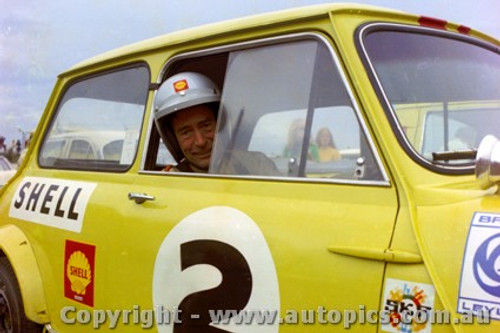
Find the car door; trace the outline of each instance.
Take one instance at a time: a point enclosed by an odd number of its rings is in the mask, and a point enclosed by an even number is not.
[[[148,94],[149,72],[144,64],[121,67],[87,76],[69,82],[57,103],[41,143],[32,148],[39,154],[30,156],[29,165],[16,180],[15,192],[10,203],[9,217],[20,220],[19,224],[29,234],[42,276],[52,327],[57,330],[88,331],[90,320],[77,321],[77,313],[91,316],[94,309],[116,309],[115,304],[120,304],[122,290],[116,284],[121,274],[119,269],[109,272],[110,263],[120,262],[122,237],[119,231],[131,225],[126,217],[124,204],[128,203],[127,195],[136,173],[128,172],[134,161]],[[108,136],[110,132],[116,131],[129,138],[122,144],[120,153],[106,159],[95,153],[89,153],[89,142],[99,142],[99,138]],[[68,146],[63,142],[84,142],[83,149],[77,149],[68,154]],[[57,141],[64,136],[64,141]],[[62,328],[66,324],[72,324]]]
[[[318,35],[297,35],[275,40],[256,42],[254,47],[231,46],[229,51],[221,50],[213,58],[225,58],[225,62],[203,67],[213,80],[224,76],[216,144],[212,156],[212,165],[208,174],[159,172],[166,160],[164,147],[153,126],[149,148],[155,153],[146,160],[145,169],[132,187],[134,195],[145,194],[150,200],[138,200],[129,211],[130,219],[140,223],[142,231],[136,234],[137,242],[126,251],[143,260],[133,268],[151,272],[151,280],[145,276],[136,283],[153,297],[147,307],[174,310],[180,320],[157,326],[160,331],[232,331],[337,331],[356,322],[366,324],[366,310],[378,310],[384,270],[383,253],[388,246],[398,207],[396,193],[388,178],[354,99],[328,42]],[[340,159],[323,162],[309,159],[307,150],[317,132],[325,126],[333,132]],[[289,135],[288,128],[298,117],[303,119],[301,151],[292,156],[285,156],[284,151]],[[241,163],[249,165],[256,154],[271,161],[276,167],[273,173],[249,167],[242,169],[223,169],[223,165],[243,156]],[[199,58],[195,55],[171,66],[175,68],[201,68],[197,62],[206,64],[212,55],[203,53]],[[354,332],[376,332],[376,325],[360,325],[350,328]],[[213,74],[218,64],[224,75]],[[122,282],[128,282],[128,271]]]

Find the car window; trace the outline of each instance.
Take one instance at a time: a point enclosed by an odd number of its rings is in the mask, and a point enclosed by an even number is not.
[[[422,149],[422,154],[432,160],[432,152],[441,151],[455,151],[475,149],[478,145],[478,141],[482,138],[479,134],[476,127],[471,126],[472,122],[466,120],[470,117],[477,117],[477,112],[471,111],[457,111],[450,115],[445,119],[442,112],[438,111],[431,111],[427,113],[424,123]],[[447,125],[449,134],[447,141],[443,134],[444,122],[448,121]],[[465,117],[464,121],[459,119]]]
[[[328,47],[318,40],[312,39],[259,47],[231,52],[222,93],[222,101],[219,116],[217,137],[210,172],[223,174],[292,177],[381,180],[382,176],[339,72]]]
[[[359,127],[353,109],[345,106],[319,108],[315,110],[315,117],[311,125],[305,173],[306,177],[337,178],[343,178],[348,179],[352,178],[356,169],[356,161],[360,156]],[[303,140],[305,129],[305,120],[306,110],[296,110],[294,111],[285,111],[267,114],[259,119],[252,134],[249,144],[249,151],[260,151],[273,160],[283,175],[299,175],[298,165],[303,147]]]
[[[401,142],[410,144],[411,150],[428,161],[445,167],[461,165],[473,167],[474,154],[461,154],[456,152],[474,152],[483,137],[489,134],[500,136],[500,92],[500,56],[498,50],[465,37],[452,37],[448,34],[431,34],[426,31],[416,30],[395,31],[378,29],[364,34],[363,41],[368,59],[371,63],[392,112],[400,132],[404,137]],[[447,152],[456,154],[450,159],[440,158],[440,156],[452,157]]]
[[[170,164],[175,164],[175,161],[173,157],[167,149],[166,146],[160,138],[158,153],[157,151],[156,164],[157,165],[162,165],[162,166]]]
[[[142,66],[138,66],[106,73],[76,82],[68,88],[58,106],[57,111],[42,145],[39,162],[41,166],[63,168],[89,170],[126,170],[131,164],[136,153],[141,126],[144,113],[149,81],[149,72],[147,68]]]

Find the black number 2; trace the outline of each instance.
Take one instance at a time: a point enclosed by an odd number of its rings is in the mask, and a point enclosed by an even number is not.
[[[193,293],[185,297],[179,305],[180,315],[180,322],[174,324],[174,333],[205,333],[228,332],[210,325],[211,321],[208,310],[234,310],[238,312],[244,309],[249,300],[252,289],[252,278],[249,266],[243,255],[234,247],[225,243],[213,240],[196,240],[181,244],[181,269],[184,270],[192,266],[200,264],[207,264],[216,267],[222,274],[222,283],[215,288]]]

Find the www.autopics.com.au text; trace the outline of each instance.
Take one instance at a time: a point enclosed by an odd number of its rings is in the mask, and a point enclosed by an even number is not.
[[[281,317],[279,310],[244,310],[240,311],[232,310],[209,310],[207,314],[211,324],[216,326],[233,325],[294,325],[301,324],[342,325],[347,329],[356,324],[365,324],[384,325],[398,323],[409,324],[413,323],[424,324],[487,324],[491,321],[487,312],[464,314],[460,316],[452,317],[449,311],[424,309],[399,313],[395,317],[394,312],[386,310],[368,310],[362,305],[356,310],[330,310],[320,305],[316,310],[286,310]],[[139,325],[143,328],[150,328],[155,325],[167,325],[182,324],[182,318],[186,318],[181,309],[169,310],[160,305],[153,310],[141,309],[139,305],[134,305],[132,309],[122,310],[95,310],[78,309],[73,306],[67,306],[61,309],[60,314],[61,321],[66,324],[72,324],[91,325],[95,330],[105,325],[112,330],[120,324],[127,325]],[[202,314],[190,314],[186,317],[194,321],[202,319]]]

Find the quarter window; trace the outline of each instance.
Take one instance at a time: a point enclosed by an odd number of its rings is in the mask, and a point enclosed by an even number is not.
[[[40,160],[40,166],[47,167],[90,170],[126,170],[132,164],[136,151],[147,97],[149,80],[149,72],[146,67],[141,66],[108,73],[79,81],[68,88],[61,101],[41,149]]]

